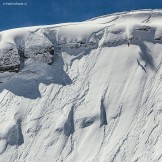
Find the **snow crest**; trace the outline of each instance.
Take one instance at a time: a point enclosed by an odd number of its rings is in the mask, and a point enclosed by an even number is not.
[[[4,162],[8,161],[13,162],[84,162],[158,162],[162,161],[161,145],[162,143],[162,103],[161,99],[162,73],[162,10],[141,10],[107,15],[82,22],[14,29],[0,32],[0,130],[0,161]]]

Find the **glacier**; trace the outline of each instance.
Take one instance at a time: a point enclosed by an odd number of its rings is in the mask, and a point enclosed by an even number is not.
[[[69,23],[12,29],[0,32],[0,140],[0,162],[112,162],[162,162],[162,154],[161,150],[162,144],[162,64],[162,10],[138,10],[136,11],[125,12],[97,17],[83,22]]]

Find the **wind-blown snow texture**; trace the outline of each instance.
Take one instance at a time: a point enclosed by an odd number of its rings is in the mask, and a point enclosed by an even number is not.
[[[46,26],[14,29],[0,32],[0,110],[0,162],[78,162],[162,162],[162,52],[162,11],[158,10],[143,10],[114,14],[96,18],[83,22]]]

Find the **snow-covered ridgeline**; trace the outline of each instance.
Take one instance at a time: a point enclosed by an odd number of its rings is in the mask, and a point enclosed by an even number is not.
[[[162,59],[162,10],[143,10],[114,14],[92,19],[84,22],[67,24],[22,28],[0,32],[0,69],[2,73],[0,75],[0,143],[0,161],[4,162],[8,161],[17,162],[43,162],[48,161],[87,162],[160,162],[162,159],[161,149],[162,139],[162,126],[161,77],[162,71],[161,67]]]

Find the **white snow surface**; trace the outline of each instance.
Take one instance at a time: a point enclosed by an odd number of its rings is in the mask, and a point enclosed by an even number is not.
[[[162,162],[162,51],[162,10],[141,10],[137,11],[126,12],[103,16],[83,22],[13,29],[0,32],[0,49],[5,49],[11,46],[15,48],[14,52],[21,48],[28,57],[23,60],[23,65],[18,73],[10,72],[7,71],[0,74],[0,162],[111,162]],[[47,53],[45,60],[42,51],[50,47],[54,48],[53,63],[50,65],[46,64],[52,56]],[[35,56],[38,49],[40,53]],[[40,61],[43,57],[44,62]]]

